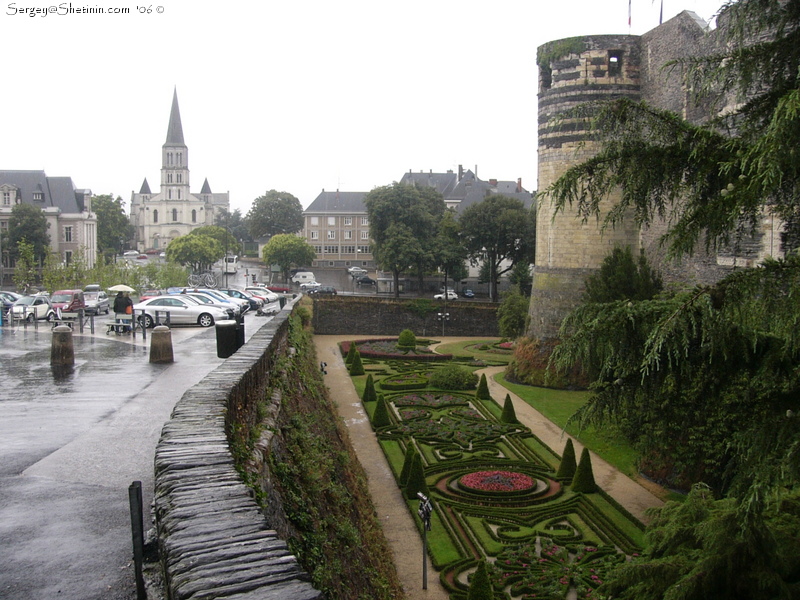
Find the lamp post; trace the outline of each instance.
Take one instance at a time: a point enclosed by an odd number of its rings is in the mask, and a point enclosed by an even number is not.
[[[418,492],[417,495],[420,501],[418,510],[418,514],[423,523],[423,582],[422,589],[427,591],[427,532],[431,530],[431,521],[432,505],[429,498],[420,492]]]

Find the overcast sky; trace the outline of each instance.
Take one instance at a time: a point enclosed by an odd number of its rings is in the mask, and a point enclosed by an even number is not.
[[[291,192],[307,207],[322,190],[365,191],[399,180],[407,170],[443,172],[459,165],[478,171],[480,179],[522,180],[526,190],[536,190],[536,48],[547,41],[585,34],[643,33],[658,25],[659,1],[631,0],[632,27],[628,28],[628,0],[251,0],[246,1],[166,0],[141,6],[127,0],[44,4],[35,0],[4,3],[0,16],[1,69],[0,169],[44,169],[49,176],[71,176],[77,187],[122,197],[127,204],[146,176],[153,191],[159,190],[161,147],[165,140],[173,90],[177,89],[189,162],[192,192],[198,193],[206,177],[213,192],[230,191],[232,208],[246,213],[254,199],[271,189]],[[664,21],[686,9],[709,21],[722,0],[664,0]],[[50,6],[63,13],[65,8],[123,7],[131,14],[23,14]]]

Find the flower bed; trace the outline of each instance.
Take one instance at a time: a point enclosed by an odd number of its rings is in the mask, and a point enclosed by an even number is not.
[[[387,360],[398,359],[421,361],[446,361],[452,359],[452,354],[436,354],[427,346],[419,344],[413,348],[397,345],[398,338],[384,338],[349,341],[342,342],[339,346],[344,356],[348,353],[351,344],[355,344],[362,358],[367,358]]]
[[[529,490],[536,487],[536,480],[529,476],[522,473],[507,471],[494,470],[490,471],[480,471],[466,474],[459,479],[459,485],[467,489],[478,492],[504,493],[511,492],[521,492]]]

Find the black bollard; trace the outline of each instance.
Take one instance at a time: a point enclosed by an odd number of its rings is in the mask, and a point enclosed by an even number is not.
[[[159,325],[154,328],[152,333],[150,349],[150,363],[170,363],[174,362],[173,350],[171,334],[171,330],[167,326]]]

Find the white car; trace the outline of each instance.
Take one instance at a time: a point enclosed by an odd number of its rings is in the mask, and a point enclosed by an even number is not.
[[[219,320],[226,320],[230,317],[227,312],[217,307],[203,304],[196,300],[182,295],[165,295],[156,297],[137,303],[133,307],[138,322],[144,327],[153,327],[157,321],[165,319],[167,312],[169,316],[170,325],[198,325],[202,327],[209,327]]]
[[[348,273],[353,277],[356,277],[361,276],[366,274],[367,272],[366,270],[360,267],[354,266],[347,268]]]
[[[458,300],[458,296],[454,291],[450,290],[449,289],[446,293],[446,300]],[[444,300],[445,298],[445,293],[435,294],[434,299],[440,300]]]
[[[30,295],[21,297],[14,302],[11,308],[11,312],[14,319],[24,319],[30,322],[37,320],[52,320],[55,316],[55,311],[50,300],[47,296],[40,294],[35,295]]]
[[[321,284],[315,281],[311,281],[300,284],[300,288],[302,290],[308,290],[316,288],[321,286]]]
[[[279,302],[280,296],[274,292],[262,287],[254,287],[246,287],[245,290],[258,297],[263,299],[265,303]]]

